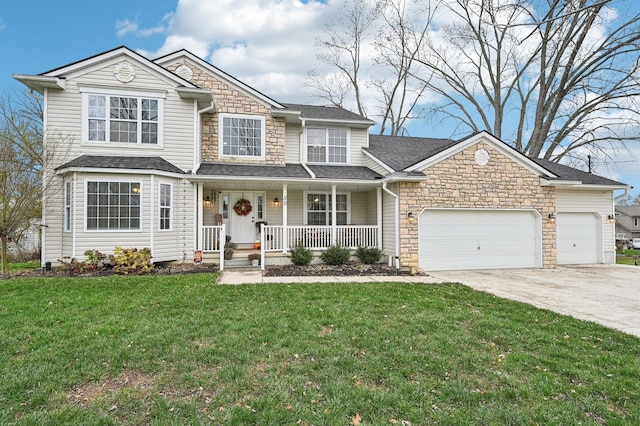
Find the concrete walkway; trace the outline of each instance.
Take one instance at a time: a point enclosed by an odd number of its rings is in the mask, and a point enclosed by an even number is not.
[[[640,267],[620,265],[591,265],[587,266],[561,267],[554,269],[530,269],[432,272],[427,276],[351,276],[337,277],[333,276],[295,277],[263,277],[259,270],[225,270],[217,282],[220,284],[298,283],[321,282],[392,282],[435,283],[452,282],[461,283],[479,291],[483,291],[505,298],[522,302],[580,319],[590,321],[640,337]]]

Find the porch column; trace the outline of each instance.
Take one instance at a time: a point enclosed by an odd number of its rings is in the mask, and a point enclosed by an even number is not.
[[[287,253],[289,249],[288,244],[288,228],[287,230],[288,225],[287,221],[288,215],[288,185],[283,183],[282,192],[282,206],[283,204],[282,213],[283,234],[282,236],[283,240],[282,244],[283,248],[283,253]]]
[[[382,214],[383,210],[382,205],[382,187],[376,188],[377,202],[377,248],[381,250],[382,248],[382,230],[383,232],[382,223],[383,218]]]
[[[196,204],[197,206],[197,230],[196,232],[197,250],[202,250],[203,248],[202,236],[203,218],[203,191],[204,183],[198,183],[197,186]]]
[[[337,206],[336,199],[336,185],[332,185],[331,189],[332,197],[331,216],[332,230],[331,245],[335,247],[337,240],[337,219],[336,204]]]

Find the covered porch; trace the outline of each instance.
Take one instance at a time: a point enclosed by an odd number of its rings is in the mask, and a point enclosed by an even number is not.
[[[383,207],[382,186],[380,182],[345,182],[335,183],[319,182],[291,183],[233,180],[226,179],[197,181],[197,221],[195,225],[196,249],[205,254],[205,261],[219,261],[220,267],[224,268],[224,242],[229,241],[240,249],[260,251],[262,269],[268,262],[267,258],[286,257],[290,250],[299,245],[314,251],[321,251],[335,245],[355,250],[359,247],[376,247],[382,249],[382,217]]]

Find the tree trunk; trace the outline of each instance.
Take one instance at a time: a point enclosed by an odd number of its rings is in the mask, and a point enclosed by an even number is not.
[[[1,269],[2,275],[8,274],[9,270],[9,264],[7,254],[7,237],[5,236],[0,236],[1,245],[1,249],[2,267]]]

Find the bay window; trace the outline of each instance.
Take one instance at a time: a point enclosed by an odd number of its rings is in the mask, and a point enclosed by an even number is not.
[[[141,230],[141,205],[140,182],[105,181],[86,181],[86,230]]]

